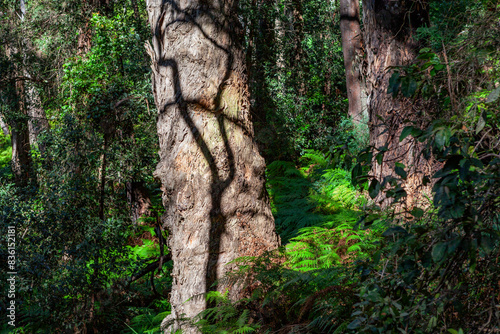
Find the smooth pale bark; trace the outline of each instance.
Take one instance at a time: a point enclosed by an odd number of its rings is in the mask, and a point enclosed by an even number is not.
[[[340,26],[346,78],[346,85],[349,104],[348,114],[352,120],[354,124],[366,123],[368,116],[366,106],[366,99],[364,96],[364,85],[361,73],[362,67],[363,52],[362,47],[362,37],[360,25],[359,0],[340,0]]]
[[[213,289],[223,292],[228,289],[230,298],[238,298],[242,288],[238,285],[222,279],[227,272],[236,267],[227,263],[241,256],[254,256],[277,247],[279,243],[264,183],[265,161],[259,154],[253,135],[244,55],[241,46],[241,32],[236,11],[237,3],[233,0],[184,0],[172,1],[150,0],[148,4],[149,21],[153,34],[152,45],[146,45],[152,60],[154,97],[159,114],[157,123],[160,148],[160,161],[154,174],[162,183],[163,201],[166,211],[161,221],[169,233],[168,243],[174,264],[172,272],[173,282],[171,296],[172,314],[168,317],[173,323],[168,331],[182,327],[185,333],[197,333],[196,329],[177,321],[182,315],[193,317],[206,308],[204,293]]]
[[[0,128],[1,128],[4,135],[5,136],[9,136],[10,134],[10,133],[9,129],[7,125],[4,121],[2,117],[2,115],[0,115]]]
[[[387,91],[389,80],[393,72],[389,68],[393,66],[402,66],[411,64],[418,53],[419,43],[414,39],[417,28],[427,23],[428,15],[425,2],[415,1],[363,0],[363,20],[364,28],[363,37],[366,53],[366,81],[368,96],[368,103],[370,142],[376,149],[386,146],[387,150],[381,164],[373,162],[372,173],[381,183],[385,176],[395,176],[394,170],[395,162],[402,162],[407,168],[408,178],[402,185],[408,195],[405,203],[411,207],[415,201],[421,199],[423,191],[421,181],[424,172],[429,173],[433,167],[421,157],[421,145],[410,137],[399,143],[399,139],[402,129],[407,125],[407,121],[414,121],[417,125],[423,125],[430,120],[424,111],[430,106],[424,106],[424,101],[417,99],[409,99],[401,97],[393,98]],[[381,193],[376,199],[384,208],[391,202]]]

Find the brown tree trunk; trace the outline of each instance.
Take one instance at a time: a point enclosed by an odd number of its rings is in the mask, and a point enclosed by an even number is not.
[[[18,80],[15,84],[16,90],[18,113],[16,116],[12,117],[11,128],[12,158],[11,162],[15,181],[18,186],[24,186],[28,184],[29,180],[33,177],[32,172],[32,165],[31,150],[29,138],[28,118],[25,100],[25,92],[24,81]]]
[[[24,80],[18,80],[17,77],[21,77],[23,73],[20,63],[14,63],[13,65],[11,93],[14,100],[12,104],[13,108],[11,115],[7,115],[6,120],[9,124],[11,128],[11,135],[12,153],[11,164],[15,182],[19,186],[25,186],[33,176],[31,150],[29,138],[28,114],[27,113],[25,85]],[[6,44],[6,56],[12,62],[19,49],[19,45]],[[25,2],[20,0],[20,17],[22,21],[26,12]],[[21,47],[23,43],[19,43]],[[13,16],[16,13],[12,12]]]
[[[370,139],[370,144],[378,150],[384,147],[386,151],[381,164],[373,162],[372,173],[381,183],[385,176],[395,176],[394,170],[395,162],[402,162],[406,167],[408,177],[402,185],[408,196],[406,204],[412,206],[413,202],[421,197],[422,191],[421,187],[422,173],[431,168],[421,156],[421,146],[410,137],[401,142],[398,141],[402,130],[406,125],[405,121],[413,121],[421,125],[427,122],[422,100],[399,97],[394,98],[387,92],[389,81],[393,71],[389,70],[391,66],[402,66],[411,64],[418,52],[419,45],[414,36],[417,28],[427,23],[428,19],[426,1],[380,0],[363,0],[363,17],[364,31],[363,36],[366,52],[366,80],[368,96],[368,104]],[[381,193],[376,199],[382,206],[386,206],[391,202]]]
[[[366,98],[364,98],[364,84],[362,79],[361,70],[363,53],[362,46],[362,38],[360,25],[359,6],[359,0],[340,0],[340,27],[342,39],[342,47],[343,51],[346,76],[346,82],[347,94],[349,102],[349,107],[348,114],[355,124],[363,123],[367,122],[368,116],[366,112]]]
[[[150,199],[150,195],[148,189],[144,186],[143,182],[127,182],[126,185],[127,201],[129,205],[130,209],[130,213],[131,219],[133,224],[136,225],[141,217],[145,216],[147,217],[151,215],[151,210],[152,204]]]
[[[181,0],[175,1],[149,0],[148,5],[149,21],[154,36],[152,45],[146,44],[152,60],[154,97],[160,115],[157,122],[160,147],[160,162],[155,172],[163,187],[163,203],[167,211],[162,218],[164,226],[169,230],[169,246],[174,264],[171,299],[172,313],[168,319],[173,320],[172,329],[182,327],[185,333],[194,333],[198,330],[176,321],[182,314],[192,317],[207,307],[203,293],[213,289],[223,292],[228,288],[231,298],[237,298],[240,293],[240,286],[223,281],[215,282],[236,266],[226,264],[241,256],[252,256],[276,248],[279,244],[264,184],[265,163],[253,139],[253,127],[250,121],[249,99],[244,56],[241,46],[241,32],[236,11],[237,0]]]

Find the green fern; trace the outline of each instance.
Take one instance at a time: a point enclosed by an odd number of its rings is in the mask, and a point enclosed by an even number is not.
[[[228,298],[227,291],[223,294],[218,291],[211,291],[206,294],[207,303],[215,306],[207,309],[200,313],[195,320],[195,324],[202,333],[214,333],[221,334],[225,333],[230,334],[243,334],[255,332],[261,326],[257,323],[249,323],[249,310],[240,307],[246,302],[245,298],[234,303]]]

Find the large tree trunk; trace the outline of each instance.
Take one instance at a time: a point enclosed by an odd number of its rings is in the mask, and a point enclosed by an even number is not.
[[[153,64],[153,90],[159,114],[157,123],[160,147],[160,161],[154,175],[162,181],[163,201],[166,211],[162,219],[169,232],[169,246],[174,264],[171,299],[172,313],[169,319],[178,319],[182,314],[191,318],[207,307],[203,294],[212,289],[224,292],[227,288],[231,297],[236,299],[240,292],[238,285],[223,281],[215,282],[236,266],[226,264],[238,257],[258,255],[279,245],[264,183],[265,164],[253,139],[253,128],[250,119],[248,88],[245,70],[245,61],[240,42],[241,32],[236,12],[237,4],[235,0],[183,0],[173,1],[149,0],[148,5],[149,20],[153,33],[153,46],[147,45]],[[172,328],[183,327],[185,333],[198,332],[193,328],[175,321]]]
[[[364,88],[364,84],[362,79],[361,70],[363,54],[362,45],[362,38],[360,25],[359,4],[359,0],[340,0],[340,27],[342,39],[342,47],[343,51],[346,76],[346,82],[347,94],[349,102],[349,108],[348,113],[354,124],[366,123],[368,118],[366,107],[366,100]]]
[[[427,23],[428,19],[426,1],[380,0],[363,0],[363,13],[364,33],[363,37],[366,51],[366,80],[368,95],[368,104],[370,139],[370,145],[378,149],[385,146],[387,150],[380,165],[374,160],[372,172],[381,183],[385,176],[395,175],[394,170],[395,162],[402,162],[407,167],[408,178],[403,184],[403,188],[408,195],[406,204],[412,205],[422,192],[421,183],[423,172],[428,172],[431,168],[420,155],[421,147],[413,138],[408,138],[400,143],[399,138],[406,121],[413,121],[421,125],[428,121],[424,113],[423,100],[398,97],[394,98],[387,92],[389,80],[393,72],[388,69],[392,66],[402,66],[410,64],[415,58],[418,52],[419,45],[414,36],[417,28]],[[382,193],[375,199],[383,206],[387,206],[391,202]]]

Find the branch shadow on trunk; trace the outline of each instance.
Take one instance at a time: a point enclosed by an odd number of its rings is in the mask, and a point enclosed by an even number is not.
[[[208,258],[205,268],[205,293],[211,290],[220,290],[218,280],[222,278],[218,272],[220,256],[223,251],[220,238],[227,232],[228,219],[237,214],[237,208],[228,212],[223,206],[222,200],[225,193],[233,182],[237,173],[235,155],[229,141],[226,121],[241,129],[244,134],[252,138],[253,130],[244,125],[244,121],[237,116],[225,114],[226,106],[222,98],[225,87],[230,80],[234,70],[234,57],[233,50],[235,41],[231,39],[227,48],[221,45],[207,33],[197,19],[201,17],[205,20],[210,17],[210,24],[216,27],[216,30],[234,38],[234,32],[228,30],[235,22],[219,22],[215,11],[219,9],[210,8],[206,2],[195,8],[184,10],[179,8],[175,1],[163,1],[164,6],[167,2],[176,12],[176,19],[162,27],[164,8],[153,30],[157,39],[161,37],[160,31],[175,23],[186,24],[199,31],[203,37],[207,41],[216,49],[222,51],[225,70],[216,92],[213,97],[214,103],[210,106],[201,98],[185,98],[190,95],[182,91],[181,80],[187,77],[180,74],[179,60],[171,57],[167,58],[162,55],[157,62],[158,67],[169,70],[172,81],[174,101],[166,103],[158,110],[160,115],[177,110],[192,136],[210,169],[211,183],[210,189],[211,203],[209,218]],[[223,152],[215,152],[207,142],[208,138],[203,138],[203,129],[199,128],[192,116],[193,109],[200,110],[205,114],[211,114],[215,119],[216,128],[214,136],[220,138],[219,142]],[[220,170],[217,163],[219,160],[227,163],[223,171]],[[257,213],[252,211],[251,216]]]

